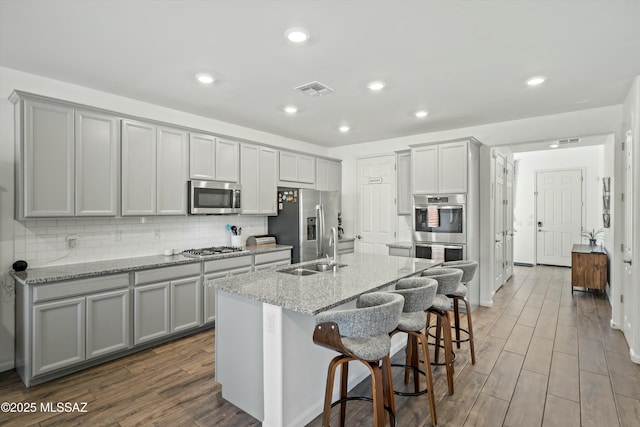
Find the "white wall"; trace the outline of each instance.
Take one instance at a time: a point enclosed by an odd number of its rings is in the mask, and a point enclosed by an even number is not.
[[[588,230],[603,228],[602,217],[602,182],[605,160],[605,145],[571,148],[560,148],[553,150],[539,151],[514,154],[514,159],[518,161],[517,178],[517,190],[515,195],[514,212],[514,262],[536,264],[535,246],[537,229],[535,225],[535,191],[536,171],[568,169],[584,169],[585,173],[583,177],[585,188],[584,194],[585,218],[583,229]],[[605,247],[613,245],[613,238],[605,243]]]
[[[266,219],[262,217],[219,217],[215,216],[148,218],[145,224],[141,224],[139,219],[101,219],[43,220],[19,222],[14,220],[14,109],[8,98],[15,89],[130,115],[164,122],[312,154],[326,156],[328,150],[323,147],[140,101],[6,68],[0,67],[0,357],[0,371],[13,368],[14,330],[14,305],[13,282],[7,274],[16,259],[26,259],[31,266],[54,265],[115,258],[159,254],[166,248],[183,248],[227,244],[224,226],[228,221],[243,227],[244,236],[266,233]],[[72,250],[65,249],[67,233],[79,234],[78,246]]]

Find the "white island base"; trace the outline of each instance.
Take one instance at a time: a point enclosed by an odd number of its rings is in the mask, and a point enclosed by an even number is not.
[[[222,397],[262,422],[263,427],[297,427],[305,425],[322,413],[327,372],[330,361],[337,353],[313,344],[312,337],[315,325],[315,317],[227,292],[218,289],[217,296],[215,349],[215,362],[216,381],[222,385]],[[360,363],[349,363],[349,387],[353,388],[369,375],[369,370]],[[405,334],[396,334],[392,344],[392,354],[401,349],[407,340]],[[355,307],[355,300],[335,308],[339,309]],[[334,401],[339,397],[339,380],[334,386]]]

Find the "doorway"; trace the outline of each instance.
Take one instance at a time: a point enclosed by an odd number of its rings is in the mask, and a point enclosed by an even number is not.
[[[583,180],[583,173],[581,169],[536,171],[536,225],[537,229],[536,240],[536,263],[550,265],[571,267],[571,251],[573,244],[581,242],[583,210],[582,184]]]
[[[396,207],[395,208],[396,192],[395,154],[357,159],[357,219],[356,252],[376,254],[388,254],[387,244],[395,241]]]

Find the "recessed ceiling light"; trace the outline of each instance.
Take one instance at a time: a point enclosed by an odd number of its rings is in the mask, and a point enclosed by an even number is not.
[[[552,148],[558,148],[559,146],[559,144],[557,143],[552,143],[554,144],[550,144],[549,147]]]
[[[424,110],[419,110],[414,113],[417,118],[423,118],[427,116],[428,114],[428,112]]]
[[[211,74],[201,73],[195,76],[198,81],[203,84],[209,84],[214,83],[215,79]]]
[[[371,90],[374,91],[378,91],[382,90],[385,86],[385,83],[381,81],[373,81],[369,83],[368,83],[367,87]]]
[[[526,82],[528,86],[537,86],[545,82],[546,80],[546,78],[542,76],[538,76],[530,78],[527,82]]]
[[[349,132],[350,128],[350,126],[346,125],[342,125],[339,127],[339,131],[343,133],[345,133]]]
[[[309,39],[309,32],[302,28],[296,27],[288,29],[285,33],[286,38],[291,42],[296,43],[302,43]]]
[[[297,113],[298,109],[297,107],[290,105],[284,107],[284,111],[288,114],[293,114]]]

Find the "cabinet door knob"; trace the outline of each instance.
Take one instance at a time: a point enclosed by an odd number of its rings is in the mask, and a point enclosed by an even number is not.
[[[623,262],[630,265],[632,264],[632,260],[630,259],[628,260],[623,260]]]

